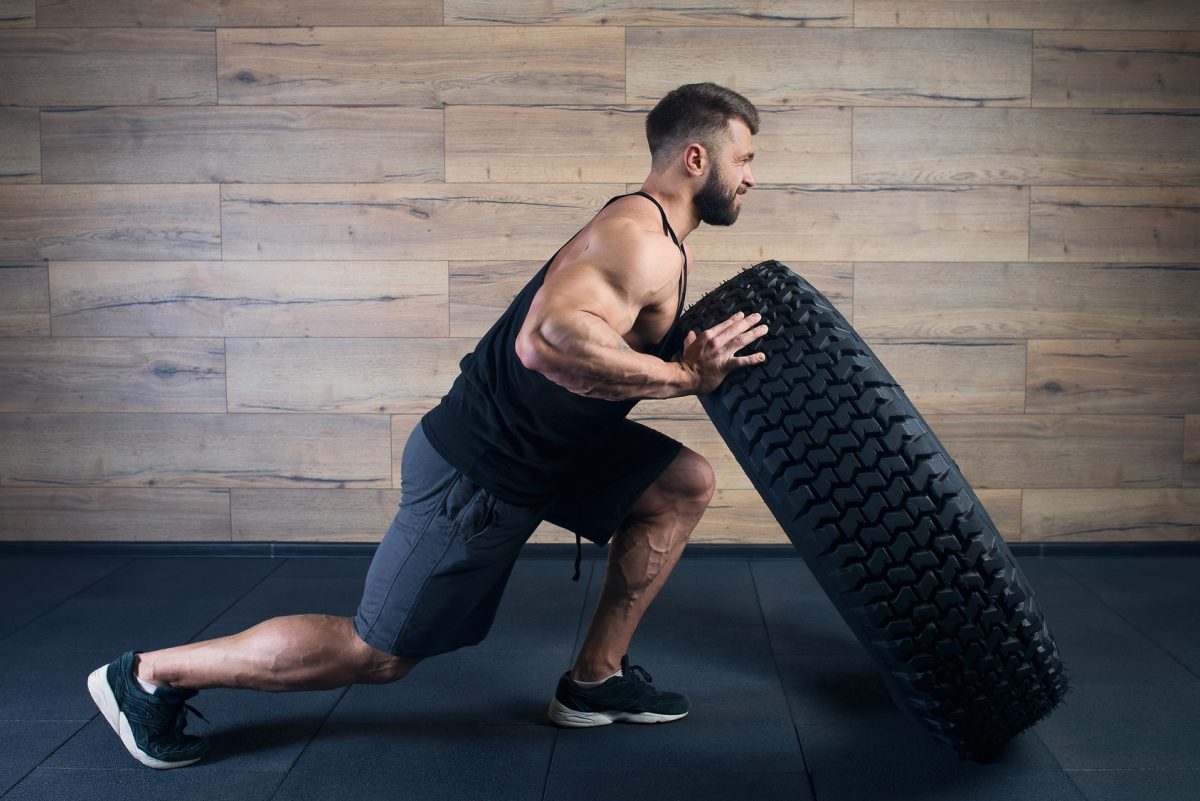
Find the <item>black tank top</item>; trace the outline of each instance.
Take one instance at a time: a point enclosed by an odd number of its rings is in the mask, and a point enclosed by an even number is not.
[[[560,248],[522,290],[473,350],[460,360],[460,373],[441,402],[423,417],[421,423],[428,440],[447,462],[499,497],[510,502],[532,505],[544,503],[557,493],[561,481],[575,461],[605,442],[608,427],[626,416],[638,400],[616,401],[586,397],[572,392],[523,365],[515,354],[515,342],[532,302]],[[687,256],[659,203],[649,194],[639,191],[628,194],[644,196],[656,205],[662,217],[664,230],[685,255],[679,286],[679,302],[672,327],[678,322],[683,310],[687,276]],[[648,353],[666,359],[669,354],[664,353],[671,329]],[[618,199],[629,195],[612,197],[604,207]]]

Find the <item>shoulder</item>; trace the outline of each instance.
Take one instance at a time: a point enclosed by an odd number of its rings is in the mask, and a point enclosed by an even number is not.
[[[668,284],[673,286],[678,276],[682,260],[678,247],[662,232],[661,219],[656,212],[652,225],[647,225],[645,220],[628,216],[615,216],[595,221],[589,260],[611,277],[631,287],[636,287],[646,294],[652,293]]]

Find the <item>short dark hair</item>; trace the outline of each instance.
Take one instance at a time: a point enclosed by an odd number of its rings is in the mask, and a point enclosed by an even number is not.
[[[727,137],[728,122],[732,117],[742,120],[755,135],[759,128],[759,114],[754,105],[743,96],[734,91],[711,82],[681,85],[664,96],[646,118],[645,129],[654,168],[662,168],[683,140],[700,142],[712,157]]]

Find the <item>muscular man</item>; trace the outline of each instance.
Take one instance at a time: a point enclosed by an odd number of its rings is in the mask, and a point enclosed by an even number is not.
[[[401,505],[372,562],[356,616],[299,615],[273,618],[235,635],[152,652],[129,652],[88,676],[91,695],[134,758],[151,767],[170,768],[194,763],[206,753],[207,740],[185,733],[187,700],[202,688],[225,687],[282,692],[397,681],[425,658],[478,643],[486,636],[521,546],[544,518],[602,545],[611,543],[605,582],[586,637],[572,668],[561,676],[548,715],[562,726],[666,722],[686,716],[687,698],[653,687],[645,670],[628,665],[627,647],[643,614],[666,580],[711,498],[715,482],[709,462],[687,447],[626,417],[637,400],[709,393],[732,371],[763,357],[733,355],[767,332],[756,315],[738,314],[700,334],[688,333],[681,354],[664,353],[669,331],[682,312],[690,254],[682,240],[701,223],[732,225],[751,186],[752,135],[758,131],[758,113],[743,96],[713,84],[687,84],[667,94],[645,120],[653,166],[640,191],[613,198],[543,266],[460,366],[462,371],[445,397],[413,431],[403,452]]]

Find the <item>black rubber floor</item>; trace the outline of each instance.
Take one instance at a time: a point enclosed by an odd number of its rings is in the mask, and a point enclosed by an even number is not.
[[[483,645],[425,662],[400,684],[292,694],[205,690],[192,702],[211,722],[192,725],[213,738],[212,755],[201,765],[168,772],[153,772],[134,763],[93,708],[85,687],[86,673],[130,648],[146,649],[238,631],[268,616],[302,612],[353,613],[367,564],[363,559],[20,557],[0,560],[0,797],[8,799],[457,799],[638,799],[671,800],[1004,799],[1177,800],[1198,798],[1200,770],[1200,557],[1081,557],[1019,560],[1043,604],[1076,688],[1051,717],[1016,738],[996,765],[966,766],[897,711],[869,661],[799,558],[730,558],[687,554],[637,633],[630,655],[660,686],[688,693],[694,709],[686,720],[660,726],[615,725],[593,730],[557,730],[543,716],[557,678],[568,667],[595,600],[604,564],[589,556],[581,583],[573,583],[571,558],[528,557],[519,563],[492,634]]]

